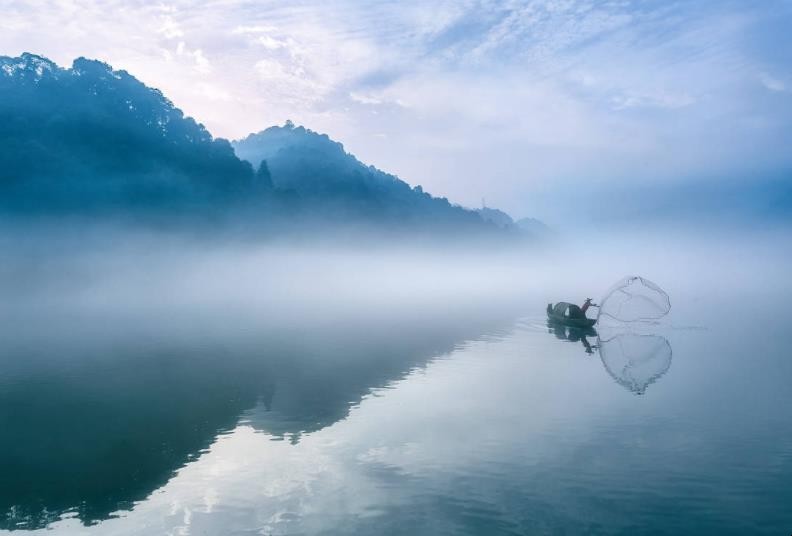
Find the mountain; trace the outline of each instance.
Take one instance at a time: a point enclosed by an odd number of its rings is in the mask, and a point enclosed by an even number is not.
[[[162,207],[173,209],[193,207],[200,203],[209,204],[250,187],[254,179],[252,167],[238,159],[227,141],[214,139],[204,127],[187,117],[156,89],[149,88],[125,71],[115,71],[107,64],[83,58],[76,59],[70,69],[62,69],[46,58],[27,53],[18,58],[0,57],[0,194],[0,208],[6,211],[115,210],[132,207],[136,209]]]
[[[487,207],[483,207],[476,211],[483,220],[490,222],[502,228],[508,228],[514,225],[514,220],[506,213],[500,210]]]
[[[515,221],[513,218],[503,211],[487,207],[483,207],[476,211],[483,220],[490,222],[502,229],[514,232],[520,232],[524,235],[537,240],[543,240],[551,237],[555,234],[549,227],[538,219],[527,217]]]
[[[534,218],[526,217],[516,221],[515,224],[519,229],[532,235],[539,238],[546,238],[553,235],[554,231],[543,222]]]
[[[234,143],[215,138],[200,124],[185,115],[159,91],[146,86],[132,75],[95,60],[77,58],[70,68],[62,68],[43,56],[26,53],[18,57],[0,57],[0,216],[5,218],[67,215],[120,217],[145,222],[232,221],[258,233],[264,226],[274,230],[289,226],[315,231],[326,228],[326,223],[349,224],[412,231],[416,229],[448,230],[461,236],[480,233],[503,236],[513,234],[481,218],[476,212],[451,204],[446,198],[437,198],[389,174],[360,162],[327,136],[292,124],[272,127]]]
[[[395,176],[363,163],[345,150],[342,144],[332,140],[327,136],[288,122],[283,127],[275,126],[232,143],[237,155],[259,169],[262,165],[266,168],[275,188],[292,191],[317,211],[353,219],[363,217],[384,222],[400,221],[404,223],[431,223],[435,225],[457,225],[481,227],[482,221],[475,212],[451,204],[447,199],[434,197],[423,191],[421,186],[412,187]]]

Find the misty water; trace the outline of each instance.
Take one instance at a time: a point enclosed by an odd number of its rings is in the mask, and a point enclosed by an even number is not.
[[[212,247],[157,241],[110,241],[75,254],[72,243],[3,249],[0,355],[0,529],[69,534],[788,534],[792,528],[792,404],[789,315],[788,246],[772,240],[642,247],[575,245],[563,250],[520,253],[368,249]],[[587,334],[547,325],[544,308],[549,301],[594,299],[624,273],[640,273],[659,283],[671,296],[672,312],[663,322]]]

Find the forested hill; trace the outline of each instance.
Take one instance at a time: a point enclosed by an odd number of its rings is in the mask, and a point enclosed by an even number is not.
[[[125,71],[115,71],[107,64],[82,58],[75,60],[71,69],[62,69],[46,58],[29,54],[16,58],[0,57],[0,168],[1,208],[7,211],[114,210],[122,208],[149,209],[153,207],[172,208],[213,202],[250,186],[254,176],[250,165],[238,159],[228,141],[214,139],[204,127],[187,117],[156,89],[149,88]]]
[[[215,138],[200,124],[185,115],[158,90],[148,87],[126,71],[119,71],[102,62],[80,58],[64,69],[44,57],[26,53],[19,57],[0,57],[0,218],[67,214],[90,215],[121,215],[142,221],[153,215],[159,220],[236,219],[262,226],[316,220],[343,223],[375,223],[396,228],[444,229],[463,234],[470,232],[507,233],[473,212],[431,195],[373,167],[366,166],[325,135],[288,123],[282,127],[273,127],[235,143],[236,151],[228,141]]]
[[[264,163],[275,187],[296,192],[302,199],[327,211],[361,214],[389,221],[403,219],[413,222],[427,221],[437,224],[467,224],[480,225],[482,220],[475,212],[451,204],[447,199],[432,197],[419,186],[412,187],[395,176],[363,163],[345,151],[343,145],[332,140],[326,135],[287,122],[283,127],[272,127],[232,143],[238,156],[248,161],[258,169]]]

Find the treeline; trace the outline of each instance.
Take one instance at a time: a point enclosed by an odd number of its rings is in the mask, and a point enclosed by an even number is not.
[[[0,57],[0,217],[71,215],[90,216],[99,215],[172,222],[228,220],[258,226],[316,221],[342,223],[354,222],[406,228],[444,229],[459,232],[503,233],[503,229],[468,210],[431,195],[373,167],[366,166],[325,135],[291,124],[270,128],[234,143],[214,138],[205,127],[185,115],[159,91],[148,87],[125,71],[117,71],[105,63],[79,58],[67,70],[40,56],[25,54],[19,57]]]

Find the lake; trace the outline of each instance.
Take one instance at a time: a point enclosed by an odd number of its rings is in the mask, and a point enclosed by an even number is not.
[[[35,279],[51,281],[42,287],[19,283],[14,303],[2,308],[0,342],[0,529],[53,534],[785,534],[792,533],[792,365],[785,311],[792,299],[787,283],[776,287],[754,273],[741,278],[739,269],[718,272],[719,285],[700,270],[685,283],[671,283],[672,312],[662,323],[614,328],[593,335],[547,325],[544,312],[547,301],[584,298],[576,286],[570,296],[562,294],[563,282],[513,293],[430,296],[416,302],[393,287],[380,301],[345,295],[285,305],[300,289],[257,287],[246,306],[236,293],[209,290],[205,283],[218,273],[211,262],[200,275],[154,276],[136,267],[134,285],[127,273],[102,284],[74,269],[40,267]],[[217,296],[193,301],[163,291],[179,282]],[[7,269],[5,290],[25,278]],[[69,284],[53,282],[51,270],[69,274]],[[386,277],[377,277],[379,290],[394,286]]]

